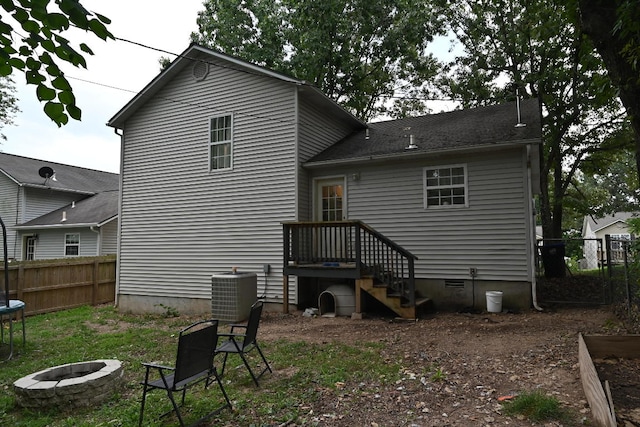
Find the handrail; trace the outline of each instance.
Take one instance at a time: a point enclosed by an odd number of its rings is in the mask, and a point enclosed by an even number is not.
[[[283,222],[284,254],[284,270],[291,266],[317,266],[317,268],[350,267],[357,270],[359,277],[370,275],[384,284],[400,297],[405,298],[410,306],[415,306],[415,262],[418,258],[407,250],[368,225],[358,220],[348,221],[314,222]]]

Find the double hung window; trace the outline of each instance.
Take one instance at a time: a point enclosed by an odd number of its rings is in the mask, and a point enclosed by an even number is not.
[[[424,200],[425,208],[441,207],[448,206],[468,206],[467,193],[467,170],[466,165],[449,165],[443,166],[428,167],[424,168]]]
[[[224,169],[228,169],[232,167],[233,133],[233,119],[232,115],[228,114],[214,117],[210,119],[209,144],[209,150],[210,170],[212,171]]]

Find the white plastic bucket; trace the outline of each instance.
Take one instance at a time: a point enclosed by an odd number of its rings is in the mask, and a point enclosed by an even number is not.
[[[502,312],[502,301],[503,291],[486,291],[486,299],[487,311],[493,313],[498,313]]]

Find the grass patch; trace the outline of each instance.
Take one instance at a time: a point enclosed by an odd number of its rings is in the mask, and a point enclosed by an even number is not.
[[[56,427],[78,426],[83,427],[125,427],[137,425],[142,389],[139,384],[144,374],[141,362],[156,362],[173,367],[179,330],[200,319],[185,316],[133,315],[120,313],[112,307],[84,307],[48,314],[33,316],[26,319],[27,344],[22,350],[21,335],[17,334],[16,357],[2,364],[0,370],[0,422],[1,426]],[[248,372],[238,357],[230,356],[223,381],[234,406],[233,412],[224,411],[207,425],[230,425],[259,426],[304,420],[310,407],[321,396],[346,388],[356,390],[359,383],[393,384],[401,378],[401,365],[381,359],[381,343],[353,343],[348,345],[335,343],[316,344],[291,340],[279,340],[270,342],[261,341],[261,346],[275,373],[263,375],[260,388],[255,387]],[[16,406],[11,384],[19,378],[50,367],[95,359],[118,359],[123,363],[126,384],[101,406],[67,411],[63,408],[45,412],[29,411]],[[216,387],[206,391],[199,384],[188,391],[183,413],[188,424],[223,402]],[[160,390],[148,394],[144,426],[174,426],[177,421],[173,415],[158,421],[159,415],[170,409],[170,402]],[[259,363],[259,358],[253,358],[253,364]]]
[[[573,422],[573,418],[569,412],[561,404],[557,398],[547,395],[540,391],[535,391],[522,394],[509,401],[504,404],[504,414],[512,416],[522,416],[534,422],[555,421],[560,421],[565,423],[569,423]]]

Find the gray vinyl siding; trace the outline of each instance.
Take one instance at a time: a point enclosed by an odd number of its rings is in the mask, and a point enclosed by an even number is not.
[[[269,78],[213,66],[205,80],[196,83],[191,76],[191,68],[187,67],[125,123],[123,152],[121,230],[119,260],[119,294],[166,297],[211,298],[211,274],[227,272],[236,266],[240,272],[258,273],[258,295],[266,294],[267,299],[281,300],[282,280],[282,221],[295,220],[295,86]],[[233,169],[210,172],[208,168],[208,120],[215,115],[233,113]],[[272,265],[267,288],[262,270],[264,264]]]
[[[356,171],[360,173],[359,181],[348,180],[348,214],[350,219],[362,220],[415,254],[419,259],[416,264],[416,277],[426,279],[469,279],[469,267],[478,268],[478,280],[501,280],[530,281],[528,224],[530,203],[526,183],[526,167],[523,150],[513,149],[508,151],[468,157],[454,157],[397,164],[353,168],[336,171],[348,175]],[[425,210],[423,200],[423,167],[444,165],[466,164],[468,177],[468,207],[456,207]],[[316,171],[316,175],[326,175],[329,171]]]
[[[18,202],[20,190],[20,187],[12,180],[3,174],[0,174],[0,215],[6,228],[7,237],[7,246],[8,258],[19,258],[19,245],[16,245],[16,230],[12,227],[16,224],[16,220],[19,216]],[[0,244],[0,254],[4,255],[4,249]]]
[[[101,227],[100,232],[101,247],[98,255],[109,255],[117,253],[117,237],[118,219],[109,222]]]
[[[26,188],[24,200],[24,217],[20,219],[20,222],[26,222],[39,217],[43,215],[70,204],[74,201],[80,201],[88,196],[72,193],[68,193],[56,191],[31,188]]]
[[[38,231],[38,239],[36,243],[35,260],[69,258],[65,256],[65,234],[80,233],[79,257],[89,257],[96,256],[96,248],[98,240],[98,234],[87,228],[61,228],[59,229],[49,229]]]
[[[306,103],[300,103],[299,108],[299,160],[301,164],[308,160],[322,151],[353,132],[354,128],[347,124],[329,116],[326,112]],[[299,171],[299,205],[298,220],[305,221],[313,219],[312,202],[312,195],[313,189],[311,184],[310,175],[307,171],[300,166]]]

